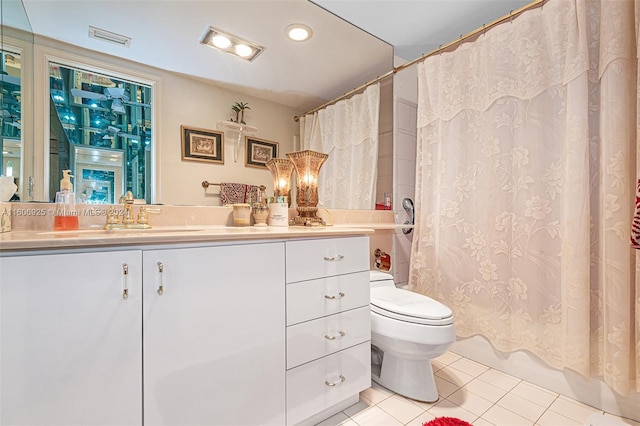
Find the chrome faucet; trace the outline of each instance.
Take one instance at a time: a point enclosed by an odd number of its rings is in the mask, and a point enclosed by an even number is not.
[[[106,224],[103,229],[109,230],[118,229],[147,229],[152,227],[148,223],[148,218],[145,207],[141,205],[137,220],[134,220],[133,206],[134,202],[134,197],[131,191],[127,191],[126,194],[120,197],[119,201],[123,206],[121,219],[119,219],[114,206],[112,207],[108,211]]]

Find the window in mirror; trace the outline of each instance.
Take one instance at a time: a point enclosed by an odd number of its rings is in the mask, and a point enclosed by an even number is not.
[[[1,53],[0,90],[0,124],[1,128],[0,135],[0,163],[2,167],[0,175],[14,177],[15,184],[19,186],[19,181],[21,169],[21,154],[22,150],[21,131],[21,75],[20,54],[3,49]],[[17,192],[12,199],[20,199]]]
[[[75,177],[75,190],[77,199],[84,203],[109,204],[118,203],[120,196],[130,190],[136,198],[151,203],[151,136],[152,122],[151,105],[152,87],[138,82],[124,80],[107,75],[50,62],[49,72],[50,82],[50,185],[49,194],[55,194],[63,171],[69,169]]]

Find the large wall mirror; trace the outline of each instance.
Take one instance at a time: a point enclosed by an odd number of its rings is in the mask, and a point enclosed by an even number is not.
[[[2,29],[0,36],[0,175],[13,177],[19,189],[11,200],[20,200],[24,186],[23,171],[26,159],[24,145],[25,135],[30,136],[30,128],[23,132],[23,127],[30,124],[29,118],[25,121],[23,117],[27,111],[24,100],[25,92],[29,93],[29,87],[25,88],[25,78],[30,76],[30,72],[24,72],[24,63],[28,67],[32,64],[30,56],[32,52],[29,48],[33,40],[29,23],[22,3],[18,1],[0,1],[0,16],[2,20]],[[5,32],[5,24],[9,24],[11,29]]]
[[[13,171],[20,181],[19,199],[26,201],[49,201],[57,189],[62,169],[73,169],[80,198],[92,202],[113,202],[122,191],[132,190],[137,198],[152,203],[187,205],[220,205],[215,186],[204,191],[201,181],[264,184],[270,191],[273,185],[269,170],[248,167],[233,157],[232,141],[243,139],[224,131],[225,159],[217,164],[188,162],[181,158],[180,126],[219,130],[219,124],[232,118],[232,104],[247,101],[251,108],[245,116],[247,123],[258,129],[255,137],[279,144],[281,156],[297,149],[299,129],[293,118],[392,69],[394,48],[306,0],[249,0],[241,2],[221,0],[197,1],[163,1],[163,7],[148,8],[148,2],[140,0],[128,1],[126,14],[105,0],[52,2],[33,0],[0,0],[0,4],[25,11],[33,28],[29,55],[14,49],[13,53],[22,53],[22,80],[22,97],[21,130],[16,127],[16,116],[3,116],[3,130],[20,131],[22,143],[20,169],[12,161]],[[233,33],[250,31],[254,40],[273,37],[261,55],[251,63],[221,57],[219,52],[197,43],[201,32],[210,25],[225,26]],[[318,26],[310,43],[286,45],[289,60],[275,57],[275,40],[284,39],[284,19],[293,21],[297,17],[313,18]],[[103,26],[107,30],[131,36],[130,45],[125,45],[89,37],[89,26]],[[360,61],[363,71],[351,75],[345,74],[347,61]],[[7,18],[5,12],[2,27],[5,34],[21,27]],[[190,32],[188,43],[179,38]],[[317,51],[324,38],[327,46]],[[27,97],[25,86],[34,92]],[[27,34],[32,30],[21,28],[20,32]],[[3,157],[3,174],[7,168]]]

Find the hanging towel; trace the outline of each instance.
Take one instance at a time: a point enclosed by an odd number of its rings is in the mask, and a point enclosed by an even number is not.
[[[631,236],[630,241],[633,246],[640,246],[640,178],[637,183],[636,191],[635,206],[635,211],[631,226]]]
[[[258,186],[238,183],[221,183],[220,202],[223,206],[228,204],[241,203],[247,203],[256,202],[258,199]]]

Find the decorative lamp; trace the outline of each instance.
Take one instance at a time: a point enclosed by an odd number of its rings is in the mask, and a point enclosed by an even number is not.
[[[294,167],[292,163],[289,159],[277,158],[273,158],[267,161],[266,166],[270,171],[274,180],[274,197],[287,196],[287,203],[291,206],[291,200],[290,196],[291,188],[290,181],[291,183],[291,177]]]
[[[318,175],[321,167],[329,156],[326,154],[309,150],[305,150],[286,154],[287,158],[292,162],[296,172],[296,200],[298,216],[293,218],[292,225],[303,225],[308,226],[320,224],[324,224],[324,221],[316,215],[318,202]]]

